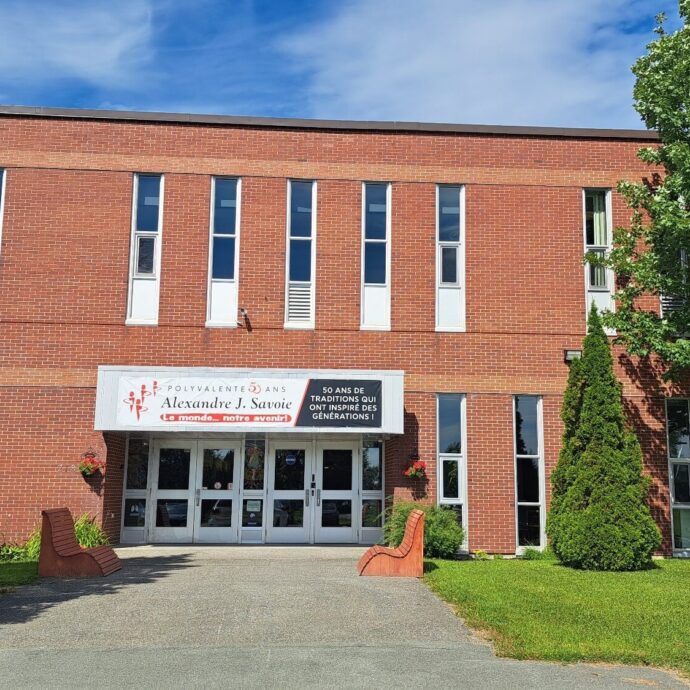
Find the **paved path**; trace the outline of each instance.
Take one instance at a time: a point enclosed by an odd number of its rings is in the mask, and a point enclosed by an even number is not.
[[[124,569],[104,580],[47,580],[0,597],[0,688],[166,688],[191,687],[258,688],[512,688],[677,688],[688,687],[666,673],[646,669],[583,665],[568,666],[496,659],[487,645],[473,638],[452,611],[416,580],[357,577],[354,566],[361,547],[143,547],[119,549]]]

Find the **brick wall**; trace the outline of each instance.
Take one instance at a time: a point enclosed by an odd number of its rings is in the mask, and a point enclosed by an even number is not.
[[[396,497],[435,496],[435,392],[467,393],[470,548],[514,552],[515,526],[511,394],[543,394],[546,465],[551,468],[557,460],[561,428],[558,412],[567,374],[562,349],[580,347],[585,325],[581,188],[614,186],[620,178],[639,179],[648,172],[634,156],[640,144],[633,141],[428,133],[359,132],[6,117],[0,118],[0,166],[8,171],[0,264],[0,412],[0,539],[21,538],[37,523],[40,506],[65,502],[77,512],[94,511],[114,536],[118,533],[124,447],[122,435],[92,432],[96,368],[99,364],[402,369],[406,372],[406,435],[387,442],[386,492]],[[253,329],[205,329],[211,174],[242,176],[239,302],[249,313]],[[159,326],[125,328],[133,172],[165,173]],[[283,331],[287,178],[318,180],[315,331]],[[379,180],[392,182],[392,331],[360,332],[361,182]],[[466,184],[466,333],[436,333],[435,328],[435,183]],[[619,368],[631,417],[641,434],[647,468],[655,476],[651,504],[669,545],[669,506],[662,398],[667,392],[651,364],[628,363],[622,357]],[[90,445],[109,458],[108,479],[100,494],[72,470],[80,455]],[[431,480],[424,490],[400,475],[414,450],[431,463]],[[614,223],[626,223],[629,214],[618,194],[613,193]]]

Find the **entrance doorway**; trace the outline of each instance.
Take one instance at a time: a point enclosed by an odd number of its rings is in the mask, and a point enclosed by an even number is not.
[[[152,498],[148,523],[151,527],[150,540],[154,542],[167,542],[234,543],[238,542],[239,506],[238,494],[239,484],[240,444],[232,442],[192,441],[156,441],[153,448],[152,483],[154,494]]]
[[[268,457],[268,483],[266,541],[277,543],[355,543],[359,540],[358,527],[358,498],[359,476],[358,445],[347,442],[297,443],[289,441],[270,443]]]

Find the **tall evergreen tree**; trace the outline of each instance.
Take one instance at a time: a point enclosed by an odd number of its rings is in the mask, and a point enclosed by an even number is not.
[[[547,522],[547,532],[555,553],[564,564],[579,568],[597,570],[634,570],[649,567],[653,553],[661,541],[660,533],[645,503],[651,480],[643,475],[642,452],[636,436],[626,426],[620,386],[613,372],[613,362],[609,344],[598,313],[593,305],[588,322],[588,334],[585,339],[582,360],[573,362],[561,414],[565,428],[559,461],[552,477],[553,488],[551,509]]]

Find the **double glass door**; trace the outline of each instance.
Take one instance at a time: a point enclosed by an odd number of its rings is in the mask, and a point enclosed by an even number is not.
[[[358,445],[346,442],[335,442],[316,444],[288,442],[274,443],[269,446],[268,461],[268,487],[266,541],[277,543],[352,543],[358,541],[358,522],[356,518],[359,479]]]
[[[209,542],[231,543],[238,541],[239,507],[238,493],[240,456],[240,443],[201,441],[180,442],[176,441],[159,441],[154,444],[154,458],[151,481],[152,493],[148,523],[151,542]]]

